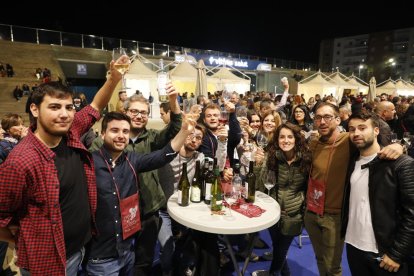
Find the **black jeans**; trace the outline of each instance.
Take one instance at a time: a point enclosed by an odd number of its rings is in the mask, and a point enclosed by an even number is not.
[[[402,263],[398,271],[399,272],[389,272],[379,266],[380,262],[375,258],[382,257],[375,253],[363,251],[349,244],[346,244],[348,262],[350,269],[352,275],[377,276],[407,276],[408,272],[407,263]]]
[[[268,229],[270,233],[272,241],[273,251],[273,259],[270,268],[270,275],[281,275],[286,276],[290,275],[290,271],[286,259],[287,254],[290,246],[294,237],[295,236],[286,236],[280,233],[278,224],[276,224]]]
[[[150,276],[152,273],[152,267],[155,253],[155,249],[159,231],[161,224],[161,220],[158,211],[157,212],[145,215],[141,221],[141,230],[138,235],[136,240],[135,259],[135,275],[144,276]]]

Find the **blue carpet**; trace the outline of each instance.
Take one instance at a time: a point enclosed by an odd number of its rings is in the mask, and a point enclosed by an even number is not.
[[[302,248],[299,247],[299,238],[296,237],[289,248],[288,257],[288,262],[290,270],[292,276],[315,276],[319,275],[313,249],[309,238],[305,237],[302,238]],[[258,270],[269,270],[271,262],[260,259],[260,262],[250,262],[247,268],[245,275],[251,275],[252,272]],[[270,247],[266,249],[254,249],[254,252],[259,256],[263,256],[264,253],[270,251],[272,245],[270,236],[267,230],[259,232],[261,239]],[[342,276],[351,276],[346,257],[345,249],[342,256]],[[220,275],[224,276],[236,275],[233,270],[230,264]],[[239,267],[243,268],[243,263],[239,261]],[[305,229],[303,235],[307,235]]]
[[[306,237],[302,238],[302,248],[299,247],[299,238],[296,237],[289,248],[288,257],[288,262],[291,273],[292,276],[315,276],[319,275],[313,250],[310,240]],[[257,270],[268,270],[270,266],[271,261],[266,261],[261,258],[258,262],[249,262],[245,276],[249,276],[253,272]],[[254,252],[259,256],[263,256],[264,253],[270,251],[272,245],[270,236],[267,230],[264,230],[259,233],[260,237],[268,246],[268,248],[262,249],[254,249]],[[351,276],[346,257],[345,249],[342,256],[342,276]],[[231,276],[236,275],[232,264],[230,261],[221,271],[221,276]],[[157,254],[154,264],[154,268],[153,275],[161,275],[161,270]],[[241,260],[238,267],[243,268],[243,262]],[[307,235],[305,229],[303,235]],[[157,251],[158,253],[158,246]]]

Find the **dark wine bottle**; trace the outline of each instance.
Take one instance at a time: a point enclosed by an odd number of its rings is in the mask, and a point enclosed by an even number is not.
[[[245,187],[247,196],[246,201],[250,203],[254,203],[255,199],[255,193],[256,189],[255,185],[256,181],[256,176],[254,173],[254,161],[250,161],[249,166],[249,172],[246,176],[246,180]]]
[[[189,193],[190,185],[187,174],[187,164],[188,163],[184,162],[182,168],[182,173],[178,186],[178,204],[181,206],[188,206],[189,204]]]

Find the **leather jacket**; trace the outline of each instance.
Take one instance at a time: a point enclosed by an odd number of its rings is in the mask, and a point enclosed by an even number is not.
[[[386,254],[393,260],[399,263],[404,262],[414,251],[414,159],[406,155],[402,155],[396,160],[384,160],[377,157],[368,163],[363,165],[369,168],[369,198],[373,229],[378,248],[380,254]],[[348,220],[350,189],[350,178],[355,166],[355,158],[350,163],[345,187],[342,216],[342,228],[341,235],[345,236]]]

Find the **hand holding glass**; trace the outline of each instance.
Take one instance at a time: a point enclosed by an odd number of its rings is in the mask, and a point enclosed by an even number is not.
[[[125,73],[129,70],[130,64],[130,62],[129,57],[127,61],[126,61],[120,58],[125,55],[126,55],[126,49],[124,48],[114,48],[112,54],[112,59],[115,61],[114,68],[123,75],[122,76],[121,90],[124,91],[128,88],[125,87],[125,81],[124,77]]]

